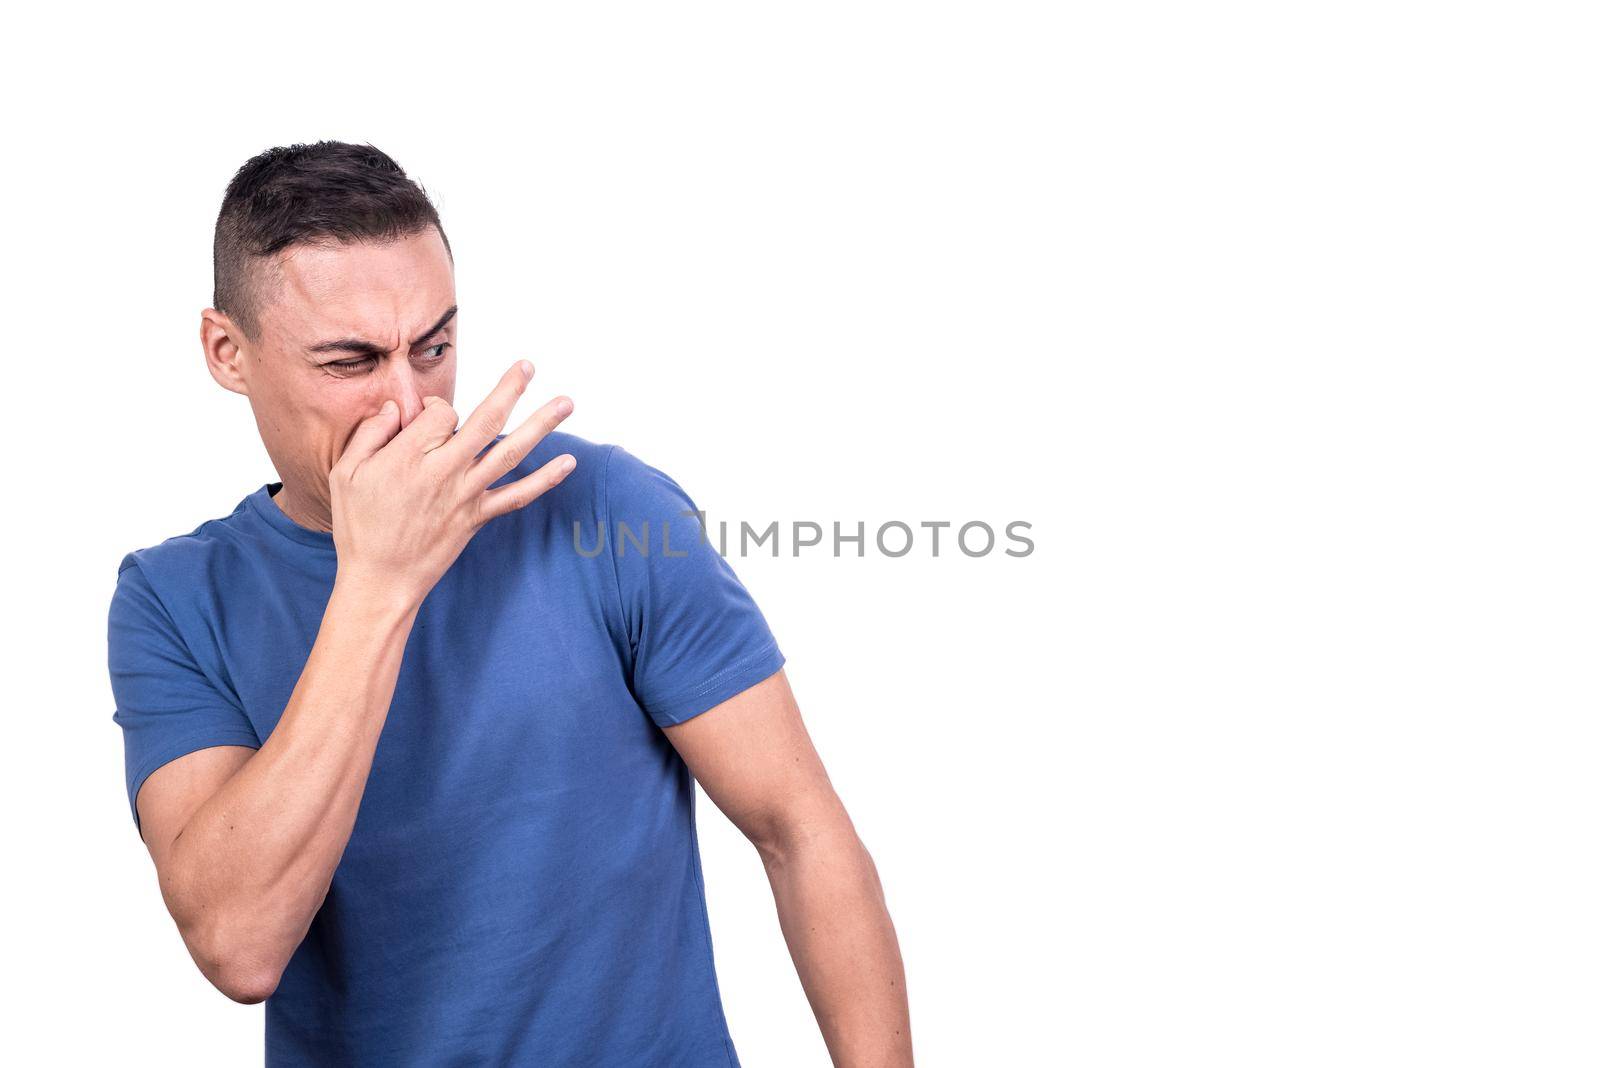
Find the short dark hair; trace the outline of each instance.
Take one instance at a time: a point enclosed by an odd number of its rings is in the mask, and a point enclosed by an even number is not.
[[[259,261],[295,244],[368,240],[382,242],[417,234],[431,225],[437,229],[448,253],[449,244],[436,210],[422,187],[410,179],[393,159],[370,144],[358,145],[335,141],[271,148],[250,159],[239,169],[227,187],[215,227],[213,307],[229,315],[253,341],[259,335],[262,285],[253,275]]]

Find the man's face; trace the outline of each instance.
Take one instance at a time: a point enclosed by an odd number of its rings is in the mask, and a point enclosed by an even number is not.
[[[240,341],[239,369],[264,445],[280,475],[310,501],[328,504],[327,478],[360,421],[376,414],[386,399],[397,402],[403,428],[422,410],[423,398],[435,394],[453,403],[456,366],[456,303],[452,260],[436,228],[383,244],[301,245],[286,249],[276,257],[276,268],[264,264],[257,342]]]

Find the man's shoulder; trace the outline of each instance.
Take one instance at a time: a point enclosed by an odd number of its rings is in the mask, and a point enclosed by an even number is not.
[[[671,481],[662,472],[644,462],[620,444],[595,442],[569,433],[556,431],[549,434],[517,466],[515,470],[497,485],[531,474],[560,455],[571,454],[577,462],[575,468],[552,494],[559,501],[598,501],[627,499],[635,495],[642,486],[658,480]]]
[[[160,541],[127,551],[120,559],[117,570],[119,580],[131,568],[139,568],[146,576],[159,575],[177,578],[205,571],[207,562],[219,553],[234,550],[239,542],[239,525],[248,505],[248,496],[241,499],[229,512],[206,519],[184,533],[175,534]]]
[[[595,442],[564,431],[552,431],[544,437],[518,465],[518,474],[530,473],[557,456],[570,453],[577,460],[574,475],[587,468],[591,476],[597,467],[603,468],[610,454],[617,446],[607,443]]]

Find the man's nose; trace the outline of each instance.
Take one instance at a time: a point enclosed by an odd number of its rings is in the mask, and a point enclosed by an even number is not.
[[[420,391],[418,377],[409,360],[391,361],[395,365],[391,371],[384,393],[384,399],[394,399],[400,411],[402,430],[423,410],[423,397]]]

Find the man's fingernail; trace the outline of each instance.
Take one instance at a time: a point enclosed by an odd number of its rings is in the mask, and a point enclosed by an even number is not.
[[[531,378],[534,370],[533,366],[530,361],[524,359],[518,362],[518,366],[525,377]]]

